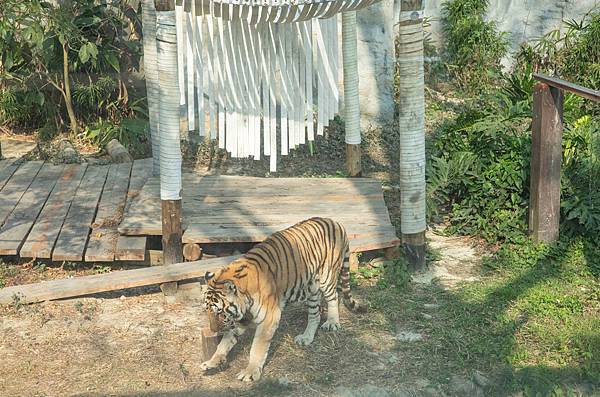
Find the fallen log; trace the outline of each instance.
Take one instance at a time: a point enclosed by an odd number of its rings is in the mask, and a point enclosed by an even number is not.
[[[160,266],[112,272],[112,273],[48,281],[39,283],[14,286],[0,289],[0,304],[10,304],[16,302],[26,304],[59,299],[75,297],[97,293],[185,280],[203,277],[207,271],[215,272],[238,257],[229,256],[192,262],[181,263],[165,266]]]

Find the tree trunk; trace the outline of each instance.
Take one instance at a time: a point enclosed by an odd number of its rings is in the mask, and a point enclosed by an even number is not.
[[[356,11],[342,12],[342,25],[344,85],[345,125],[346,159],[347,171],[350,177],[356,177],[361,175],[361,154],[360,145],[361,141],[360,120],[359,91],[358,58],[357,60],[357,42]]]
[[[69,66],[68,59],[68,47],[66,42],[62,44],[63,50],[63,79],[64,89],[63,94],[67,111],[69,117],[71,130],[74,134],[78,134],[78,124],[72,102],[70,82]]]
[[[424,88],[423,29],[423,7],[422,0],[402,0],[399,27],[399,51],[398,55],[400,80],[399,126],[400,132],[400,176],[401,198],[401,224],[403,243],[410,267],[414,270],[422,270],[425,265],[425,240],[424,236],[426,225],[425,198],[426,198],[425,177]]]

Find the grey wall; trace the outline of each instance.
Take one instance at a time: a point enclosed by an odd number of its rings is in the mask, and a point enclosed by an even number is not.
[[[394,67],[394,56],[393,35],[394,25],[399,15],[399,0],[385,0],[358,13],[358,46],[361,105],[361,125],[363,129],[371,127],[385,127],[393,121],[394,111],[393,83]],[[487,16],[489,20],[497,21],[499,29],[508,33],[511,51],[516,51],[523,42],[540,37],[547,32],[560,26],[562,20],[567,19],[579,20],[594,7],[600,8],[600,0],[491,0]],[[425,14],[431,21],[430,30],[436,43],[442,46],[442,3],[446,0],[425,0]],[[505,64],[510,64],[510,58],[506,58]]]

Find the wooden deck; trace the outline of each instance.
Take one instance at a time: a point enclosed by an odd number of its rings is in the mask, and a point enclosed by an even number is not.
[[[348,232],[353,253],[396,246],[400,243],[391,221],[384,201],[381,184],[376,180],[364,178],[355,179],[335,178],[263,178],[232,176],[200,176],[192,174],[184,174],[183,181],[183,244],[196,244],[240,242],[260,242],[273,233],[313,216],[330,217],[344,224]],[[123,235],[161,235],[161,215],[158,178],[150,178],[127,211],[118,231]]]
[[[147,237],[161,234],[162,229],[158,179],[150,176],[151,158],[126,164],[94,165],[79,164],[59,165],[37,161],[19,163],[12,160],[0,160],[0,256],[15,256],[63,261],[107,262],[118,261],[141,261],[145,259]],[[351,242],[351,251],[356,252],[392,247],[400,244],[384,202],[380,182],[369,179],[264,178],[184,174],[183,208],[184,216],[184,244],[260,242],[274,232],[313,216],[326,216],[337,220],[346,226]]]
[[[111,262],[115,260],[143,260],[145,255],[146,237],[120,238],[117,228],[122,219],[125,206],[135,198],[150,174],[151,160],[145,159],[126,164],[96,165],[79,164],[57,165],[40,161],[25,162],[21,164],[16,160],[0,160],[0,256],[19,256],[23,258],[49,259],[53,261],[94,261]]]

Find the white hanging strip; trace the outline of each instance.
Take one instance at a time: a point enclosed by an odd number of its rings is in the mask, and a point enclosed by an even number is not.
[[[289,101],[289,87],[287,66],[286,45],[288,44],[287,31],[287,25],[281,24],[277,24],[278,37],[277,38],[277,55],[279,67],[280,97],[280,124],[281,154],[287,156],[289,148],[289,131],[288,112],[291,108]]]
[[[180,105],[186,105],[186,97],[185,90],[186,92],[185,57],[185,17],[183,4],[175,6],[176,27],[177,41],[177,56],[178,62],[177,66],[178,74],[179,94],[180,92],[179,101]]]
[[[276,107],[277,103],[275,94],[276,72],[276,62],[277,58],[276,51],[276,45],[275,24],[269,24],[269,35],[270,41],[269,45],[270,59],[269,65],[270,69],[270,111],[271,115],[270,136],[270,171],[275,173],[277,166],[277,148],[276,125]]]
[[[290,49],[289,58],[292,63],[292,95],[293,125],[294,147],[297,148],[300,142],[300,129],[299,110],[301,109],[299,83],[299,70],[298,59],[299,51],[297,41],[298,43],[298,36],[296,27],[298,23],[289,23],[290,30]]]
[[[249,90],[249,94],[252,99],[251,114],[250,120],[251,130],[250,154],[256,159],[260,159],[260,112],[261,108],[260,91],[260,78],[259,74],[260,66],[260,50],[258,46],[258,28],[254,25],[244,25],[248,33],[248,37],[250,45],[247,48],[247,53],[249,56],[250,66],[249,70],[250,74]]]
[[[198,114],[198,131],[200,136],[205,136],[205,127],[206,105],[204,96],[205,68],[202,55],[204,46],[203,28],[204,22],[204,17],[200,15],[202,11],[200,4],[197,4],[194,9],[195,13],[194,19],[195,19],[194,27],[195,31],[194,33],[195,41],[194,52],[196,79],[197,88],[196,88],[198,107],[197,106]]]
[[[298,43],[296,54],[298,66],[298,70],[299,78],[298,83],[299,101],[298,106],[299,138],[299,143],[302,145],[306,143],[306,75],[305,45],[303,31],[304,33],[304,22],[298,22],[296,25],[295,36],[297,37]]]
[[[270,155],[270,138],[273,114],[271,113],[272,91],[274,82],[272,78],[271,65],[272,67],[271,49],[271,28],[270,24],[266,23],[262,25],[263,29],[263,39],[261,42],[261,50],[263,54],[263,64],[262,69],[263,73],[262,84],[264,100],[265,100],[264,107],[265,109],[263,127],[263,153],[266,157]]]
[[[184,11],[185,31],[186,63],[187,100],[188,131],[193,131],[196,129],[195,122],[195,76],[196,72],[194,50],[195,43],[194,30],[194,21],[193,8]],[[193,7],[192,3],[189,4]]]
[[[312,23],[313,29],[315,33],[314,38],[314,52],[316,59],[316,71],[315,76],[317,88],[317,135],[323,135],[324,129],[324,122],[323,118],[324,112],[324,96],[325,98],[323,79],[324,78],[323,53],[321,50],[322,36],[322,30],[319,20],[313,20]]]
[[[313,89],[314,85],[313,68],[313,44],[312,21],[303,22],[303,31],[305,47],[305,59],[306,69],[305,84],[306,106],[306,119],[307,137],[309,141],[314,141],[314,120],[313,105],[314,93]]]
[[[224,129],[222,130],[218,129],[218,108],[217,101],[220,101],[222,93],[218,90],[219,78],[218,72],[216,72],[215,63],[218,62],[218,53],[215,47],[215,24],[213,15],[205,16],[206,22],[206,40],[204,41],[206,44],[206,55],[202,57],[206,61],[207,67],[207,74],[208,80],[206,86],[207,90],[209,113],[209,126],[211,139],[215,139],[217,136],[217,129],[219,134],[224,133]],[[222,148],[221,144],[224,143],[225,139],[219,135],[219,147]]]
[[[334,47],[333,52],[333,71],[334,79],[333,83],[334,93],[334,105],[333,116],[339,113],[340,97],[339,85],[340,83],[339,69],[340,65],[340,53],[339,40],[340,34],[339,25],[339,20],[337,15],[332,16],[333,30],[333,43]]]

